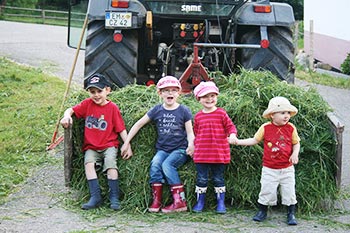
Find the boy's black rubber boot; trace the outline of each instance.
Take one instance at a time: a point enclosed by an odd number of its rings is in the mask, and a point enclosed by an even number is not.
[[[100,190],[99,184],[97,179],[91,179],[93,180],[88,180],[90,194],[90,198],[88,202],[82,205],[82,209],[86,210],[95,208],[99,207],[102,203],[101,191]]]
[[[253,218],[254,222],[255,221],[261,222],[265,220],[267,216],[267,212],[268,206],[264,205],[263,205],[259,203],[259,210],[255,216]]]
[[[291,205],[287,207],[287,221],[288,225],[297,225],[297,221],[295,217],[295,205]]]
[[[120,209],[119,192],[119,183],[118,179],[116,180],[108,179],[108,183],[110,191],[109,190],[110,208],[114,210],[118,210]]]

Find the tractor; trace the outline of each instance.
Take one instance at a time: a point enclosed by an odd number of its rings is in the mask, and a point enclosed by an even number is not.
[[[156,84],[159,79],[166,75],[172,75],[181,80],[184,91],[191,91],[199,82],[209,80],[208,72],[219,71],[226,75],[238,72],[243,68],[257,70],[268,70],[281,79],[294,84],[294,47],[292,29],[295,21],[292,7],[285,3],[270,2],[269,0],[171,0],[70,0],[68,43],[70,47],[76,47],[79,24],[79,15],[85,15],[87,20],[84,43],[85,55],[85,64],[84,79],[95,73],[103,73],[117,89],[133,83],[148,85]]]

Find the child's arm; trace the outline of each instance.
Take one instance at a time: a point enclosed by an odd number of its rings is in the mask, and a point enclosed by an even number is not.
[[[133,154],[130,145],[124,154],[122,152],[121,154],[123,159],[129,159]],[[126,130],[124,130],[118,134],[120,135],[120,136],[125,143],[125,139],[126,140],[128,135]]]
[[[191,120],[190,120],[185,123],[185,129],[186,129],[188,145],[186,151],[187,154],[192,157],[194,152],[194,138],[195,138],[194,134]]]
[[[71,124],[73,123],[73,121],[71,116],[72,116],[74,112],[72,108],[68,108],[64,113],[64,115],[60,122],[63,127],[66,128]]]
[[[151,121],[151,120],[146,113],[145,115],[134,124],[127,135],[127,137],[125,138],[123,146],[121,148],[121,153],[123,157],[124,157],[128,150],[129,150],[130,146],[130,142],[140,129],[146,124]]]
[[[255,145],[259,143],[259,141],[257,139],[253,138],[250,138],[246,139],[237,139],[236,141],[236,145],[249,146]]]
[[[300,150],[300,144],[298,141],[298,143],[293,145],[293,151],[291,156],[290,157],[289,161],[293,163],[293,164],[297,164],[298,162],[298,157]]]

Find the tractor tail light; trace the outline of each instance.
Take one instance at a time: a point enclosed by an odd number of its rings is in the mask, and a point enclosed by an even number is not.
[[[146,87],[147,86],[155,85],[155,84],[154,80],[150,79],[152,80],[148,80],[146,83]]]
[[[113,35],[113,40],[117,43],[121,42],[123,38],[123,35],[119,32],[115,32]]]
[[[269,40],[264,39],[260,41],[260,44],[262,48],[268,48],[269,46]]]
[[[257,13],[271,13],[271,5],[254,5],[254,12]]]
[[[111,6],[115,8],[128,8],[129,6],[129,0],[112,0],[111,2]]]

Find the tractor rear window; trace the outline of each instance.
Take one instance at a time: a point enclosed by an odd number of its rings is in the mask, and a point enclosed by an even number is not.
[[[166,0],[168,1],[145,1],[150,8],[154,14],[179,15],[195,15],[202,16],[200,15],[213,16],[227,16],[231,13],[235,6],[243,1],[240,0],[209,0],[211,1],[206,0],[188,1],[177,2]]]

